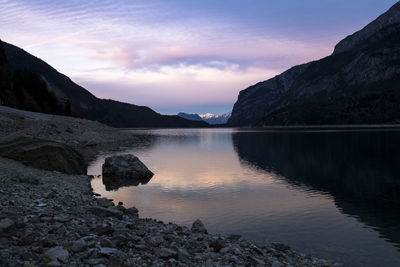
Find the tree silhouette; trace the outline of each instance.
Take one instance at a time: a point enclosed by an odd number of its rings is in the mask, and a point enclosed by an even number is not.
[[[9,102],[9,97],[11,86],[10,74],[9,71],[7,59],[5,53],[5,51],[2,42],[0,38],[0,103],[1,105],[6,104]]]
[[[71,104],[69,98],[66,102],[65,107],[65,115],[70,116],[72,115],[71,110]]]
[[[20,71],[18,70],[14,72],[13,79],[13,91],[17,98],[19,103],[19,108],[24,109],[28,109],[32,111],[37,111],[47,113],[55,114],[59,113],[58,100],[54,93],[49,90],[45,82],[36,74],[28,70]],[[26,94],[30,95],[33,99],[35,103],[28,103],[28,99],[26,96]],[[35,108],[36,105],[39,109]]]

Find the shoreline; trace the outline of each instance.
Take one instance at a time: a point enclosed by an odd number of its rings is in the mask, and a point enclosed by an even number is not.
[[[249,129],[262,130],[322,130],[335,130],[339,131],[344,130],[385,130],[389,129],[400,130],[400,125],[398,124],[361,124],[359,125],[310,125],[300,126],[302,125],[296,126],[265,126],[257,128],[251,128]]]
[[[222,236],[215,234],[208,234],[205,226],[200,222],[196,221],[191,228],[147,218],[139,218],[137,208],[126,209],[122,204],[115,206],[111,200],[96,197],[90,183],[91,177],[87,175],[69,175],[58,172],[31,168],[16,161],[0,157],[0,265],[5,266],[139,266],[246,266],[341,266],[331,261],[320,259],[293,251],[289,246],[282,244],[273,244],[269,246],[260,246],[252,242],[242,239],[238,235]],[[46,120],[24,116],[20,114],[5,113],[0,111],[1,137],[21,134],[69,144],[82,153],[87,162],[101,151],[116,151],[133,143],[147,141],[142,139],[132,138],[118,130],[90,121],[56,116]]]

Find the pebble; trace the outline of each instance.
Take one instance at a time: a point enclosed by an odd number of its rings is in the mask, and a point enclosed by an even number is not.
[[[167,259],[175,257],[177,254],[177,252],[171,249],[167,248],[162,248],[159,253],[160,257],[163,259]]]
[[[271,266],[272,267],[281,267],[282,265],[280,262],[276,261],[274,261]]]
[[[67,263],[69,258],[69,252],[60,246],[58,247],[51,248],[46,251],[44,255],[53,261],[60,261],[64,263]]]
[[[73,252],[78,253],[76,252],[80,252],[86,249],[87,244],[86,243],[84,240],[80,239],[80,240],[74,242],[71,248]]]
[[[114,248],[104,247],[100,247],[100,254],[105,255],[110,255],[118,253],[118,250]]]
[[[113,202],[106,198],[98,198],[97,200],[97,204],[102,207],[107,208],[115,205],[114,204]]]
[[[0,220],[0,231],[8,231],[12,228],[14,227],[15,223],[14,221],[8,218],[7,218]]]

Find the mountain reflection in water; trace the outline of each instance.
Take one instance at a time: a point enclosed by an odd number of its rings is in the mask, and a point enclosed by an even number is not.
[[[305,186],[311,189],[326,192],[333,196],[336,204],[342,212],[356,217],[365,223],[377,229],[385,237],[400,245],[400,131],[362,131],[354,132],[348,131],[328,132],[273,132],[267,133],[241,132],[233,135],[233,141],[235,149],[242,161],[253,165],[268,172],[275,172],[283,179],[289,183],[298,186]]]

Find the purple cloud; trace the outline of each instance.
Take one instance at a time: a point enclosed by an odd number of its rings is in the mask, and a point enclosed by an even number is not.
[[[3,0],[0,5],[2,32],[2,39],[19,46],[41,58],[75,80],[100,97],[110,98],[153,107],[157,110],[171,110],[178,106],[211,106],[233,104],[240,90],[258,81],[267,79],[291,66],[320,58],[331,53],[334,44],[346,35],[354,32],[390,7],[396,0],[371,1],[365,0],[346,1],[342,0],[312,0],[301,3],[295,0],[279,1],[263,1],[259,0],[243,1],[185,1],[181,0],[167,1],[115,1],[103,0],[97,1]]]

